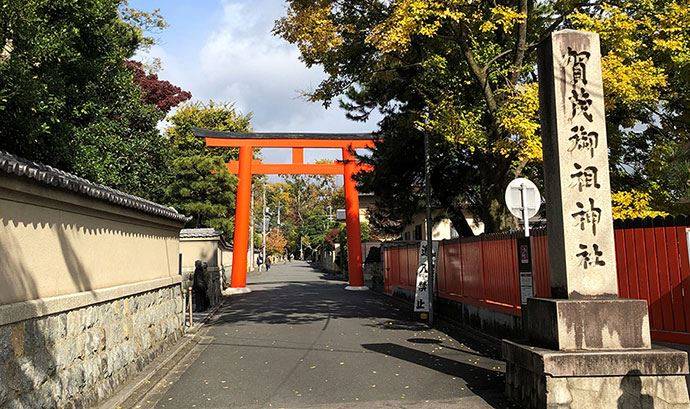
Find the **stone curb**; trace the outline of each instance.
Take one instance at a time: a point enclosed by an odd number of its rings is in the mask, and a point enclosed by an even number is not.
[[[210,310],[202,320],[198,322],[194,322],[193,327],[186,327],[186,334],[196,334],[211,318],[215,316],[218,311],[229,299],[227,296],[222,296],[220,302]],[[187,320],[184,324],[186,325]]]

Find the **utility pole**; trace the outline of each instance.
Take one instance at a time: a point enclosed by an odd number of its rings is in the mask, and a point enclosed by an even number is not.
[[[302,243],[303,223],[301,209],[301,190],[298,183],[297,198],[298,198],[297,203],[299,222],[299,234],[298,236],[300,248],[299,247],[300,256],[300,260],[304,260],[303,241]]]
[[[432,235],[433,229],[432,219],[431,194],[430,174],[431,170],[430,155],[430,146],[428,132],[424,131],[424,138],[425,160],[425,181],[426,203],[426,217],[427,253],[427,264],[429,296],[428,302],[429,310],[429,325],[433,327],[434,307],[435,280],[434,273],[434,265],[433,261],[434,257],[433,250],[433,239]]]
[[[252,190],[250,204],[250,223],[249,246],[249,269],[251,272],[254,268],[254,244],[253,242],[255,225],[254,220],[254,191],[253,187],[254,185],[252,182]]]
[[[282,188],[279,187],[276,194],[274,196],[274,201],[277,201],[277,219],[276,224],[277,222],[277,227],[281,227],[281,210],[282,204],[281,200],[282,194],[283,193]]]
[[[266,222],[266,216],[267,212],[266,201],[266,184],[264,183],[263,187],[262,200],[263,204],[262,233],[262,254],[263,264],[266,265],[266,244],[267,236],[266,227],[267,229]]]
[[[281,225],[281,218],[280,220],[281,214],[281,207],[282,203],[279,201],[278,200],[277,217],[277,224],[279,228]]]

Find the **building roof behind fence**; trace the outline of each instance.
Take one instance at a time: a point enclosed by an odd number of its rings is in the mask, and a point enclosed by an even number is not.
[[[215,238],[220,236],[221,232],[216,230],[213,228],[189,228],[187,229],[182,229],[180,232],[180,238]]]
[[[99,184],[44,164],[21,158],[4,151],[0,151],[0,173],[29,179],[40,184],[75,193],[116,205],[133,209],[151,215],[165,218],[181,222],[188,222],[190,218],[169,207]]]
[[[228,243],[223,236],[221,232],[213,228],[188,228],[180,230],[180,239],[218,239],[222,248],[232,251],[233,247],[232,243]]]

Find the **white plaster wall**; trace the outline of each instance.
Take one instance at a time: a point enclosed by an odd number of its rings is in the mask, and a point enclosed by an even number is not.
[[[164,278],[175,278],[178,274],[178,260],[180,223],[168,219],[155,217],[133,210],[57,189],[42,186],[24,179],[0,175],[0,284],[0,305],[77,293]]]

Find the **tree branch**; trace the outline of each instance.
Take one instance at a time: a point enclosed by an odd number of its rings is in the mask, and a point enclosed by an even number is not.
[[[494,93],[488,81],[488,76],[485,69],[478,64],[474,56],[474,54],[467,40],[469,36],[469,29],[461,24],[460,30],[459,41],[462,49],[463,55],[475,78],[482,90],[489,111],[492,116],[498,108]]]
[[[514,85],[517,81],[524,59],[527,49],[526,41],[527,43],[528,4],[528,0],[519,0],[519,13],[523,14],[526,17],[518,23],[518,32],[514,58],[513,61],[513,66],[509,76],[509,81],[511,85]]]
[[[552,23],[544,32],[538,40],[529,44],[526,44],[526,30],[525,33],[525,38],[523,41],[522,47],[520,47],[520,36],[518,39],[517,45],[515,50],[511,49],[505,51],[498,54],[489,60],[487,62],[483,68],[487,75],[491,72],[490,69],[493,64],[500,59],[509,55],[515,52],[514,63],[518,62],[521,66],[527,52],[533,50],[555,30],[561,25],[568,15],[577,10],[573,9],[573,10],[563,14],[557,18]],[[514,64],[515,78],[514,80],[510,79],[513,85],[517,80],[517,76],[519,73],[519,65],[515,65]],[[526,20],[525,22],[525,31],[527,27]],[[522,49],[521,55],[519,57],[520,51]],[[592,6],[595,4],[591,4],[587,6]]]

